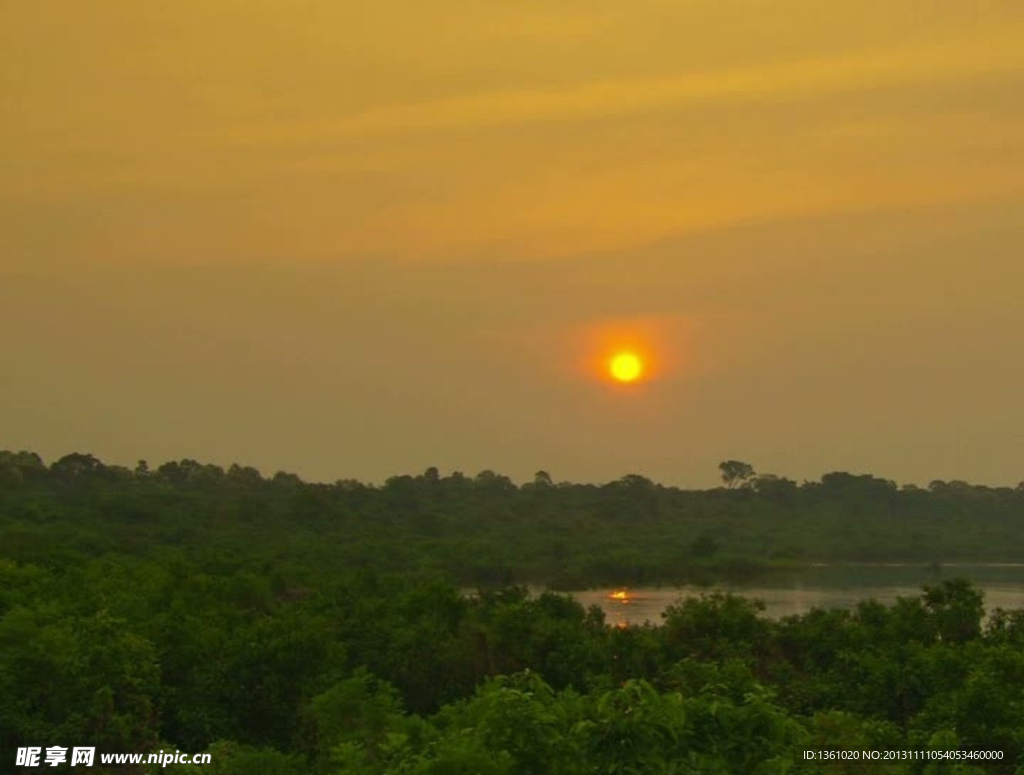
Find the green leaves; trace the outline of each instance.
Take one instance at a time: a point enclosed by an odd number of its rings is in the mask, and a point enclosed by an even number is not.
[[[790,486],[770,497],[760,484],[737,491],[683,492],[630,476],[602,488],[537,482],[519,489],[490,471],[476,477],[397,477],[382,489],[360,485],[309,485],[284,474],[268,480],[241,466],[225,471],[190,461],[132,474],[82,455],[65,458],[50,471],[31,455],[0,455],[0,730],[7,745],[40,740],[89,740],[112,750],[152,751],[161,740],[180,750],[216,752],[211,772],[334,775],[545,775],[807,772],[806,747],[906,748],[950,744],[1004,750],[1007,762],[1024,758],[1024,615],[998,611],[983,631],[981,594],[964,581],[945,581],[890,605],[866,601],[850,611],[815,611],[781,621],[768,621],[757,603],[732,595],[710,595],[672,605],[662,626],[610,628],[599,610],[586,611],[570,598],[512,587],[465,596],[441,573],[443,568],[463,568],[495,580],[557,562],[560,575],[583,583],[590,574],[658,574],[666,559],[707,569],[736,566],[735,544],[766,541],[779,524],[793,547],[817,530],[800,510],[818,503],[825,525],[863,535],[844,509],[880,506],[885,514],[971,497],[1005,505],[1013,493],[903,491],[871,478],[830,475],[819,485]],[[760,524],[754,538],[742,528],[767,516],[778,524]]]

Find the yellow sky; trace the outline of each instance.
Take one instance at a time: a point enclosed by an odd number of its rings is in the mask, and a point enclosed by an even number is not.
[[[29,447],[51,455],[82,448],[120,462],[186,456],[293,470],[314,478],[372,478],[426,467],[495,468],[522,479],[545,467],[558,478],[606,479],[632,471],[675,483],[708,484],[723,456],[750,459],[757,467],[802,479],[839,467],[919,482],[939,477],[1015,483],[1024,477],[1024,294],[1024,6],[1016,0],[957,2],[694,0],[555,0],[501,4],[461,0],[348,1],[0,2],[0,326],[19,334],[9,346],[1,446]],[[593,356],[593,336],[615,327],[644,330],[662,351],[660,377],[630,395],[614,393],[577,366]]]

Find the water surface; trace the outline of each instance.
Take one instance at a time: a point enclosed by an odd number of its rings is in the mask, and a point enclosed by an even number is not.
[[[825,565],[812,567],[792,575],[748,585],[741,584],[702,586],[610,588],[569,593],[584,606],[596,604],[604,610],[608,624],[619,626],[661,622],[663,610],[682,599],[717,592],[729,592],[762,601],[765,605],[764,615],[773,618],[802,614],[814,608],[854,608],[861,600],[874,599],[888,604],[900,597],[918,597],[924,584],[935,585],[947,579],[962,578],[970,580],[984,593],[985,610],[1024,608],[1024,564],[955,565],[931,566],[897,564],[881,565]],[[624,599],[614,597],[615,592],[628,592]]]

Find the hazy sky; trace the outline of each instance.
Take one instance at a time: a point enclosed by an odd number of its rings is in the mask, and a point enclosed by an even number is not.
[[[33,449],[47,458],[85,450],[113,463],[190,458],[292,471],[312,480],[382,479],[396,473],[493,469],[523,481],[543,467],[557,480],[606,481],[630,472],[686,487],[714,484],[719,460],[735,457],[798,480],[841,469],[923,484],[936,478],[1015,484],[1024,478],[1024,8],[1020,0],[780,0],[520,0],[304,0],[0,0],[0,448]],[[594,363],[621,339],[648,355],[652,378],[630,386],[612,386]]]

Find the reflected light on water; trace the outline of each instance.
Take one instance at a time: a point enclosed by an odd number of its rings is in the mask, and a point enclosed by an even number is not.
[[[890,568],[871,567],[878,584],[864,583],[871,578],[843,579],[791,579],[775,585],[715,585],[707,587],[685,586],[667,588],[613,589],[577,591],[569,594],[585,606],[598,605],[604,612],[610,626],[619,627],[661,623],[666,609],[672,604],[716,592],[733,594],[762,601],[764,605],[763,617],[774,619],[803,614],[815,608],[853,610],[861,601],[873,599],[890,606],[900,597],[917,598],[922,594],[922,584],[937,584],[941,579],[920,566],[894,566]],[[1024,609],[1024,567],[963,566],[948,575],[970,578],[984,594],[985,610],[990,614],[997,606],[1006,610]]]

